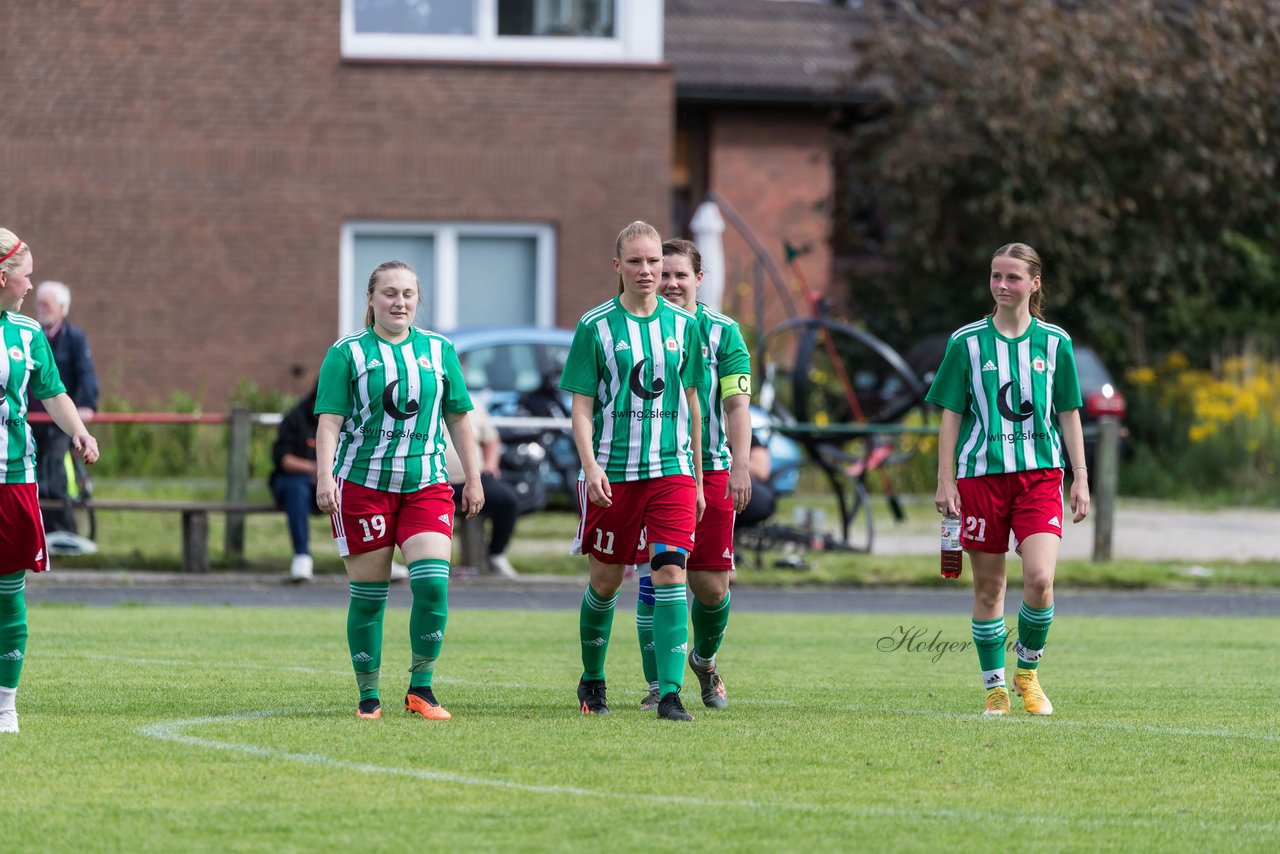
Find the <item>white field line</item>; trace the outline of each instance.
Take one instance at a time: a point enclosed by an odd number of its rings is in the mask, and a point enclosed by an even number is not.
[[[1273,742],[1280,741],[1280,734],[1172,727],[1121,722],[1072,720],[1059,717],[1050,720],[1013,715],[991,721],[997,725],[1014,724],[1112,730],[1170,736],[1253,740]],[[73,653],[52,651],[39,653],[41,657],[103,660],[142,665],[185,667],[196,665],[207,668],[216,665],[239,670],[264,670],[340,677],[352,675],[350,669],[318,668],[250,663],[215,662]],[[879,707],[852,704],[841,707],[845,711],[854,713],[932,717],[963,720],[987,720],[977,713],[964,713],[933,709],[912,709]],[[439,683],[516,690],[546,690],[554,686],[466,679],[438,676]],[[741,698],[733,700],[735,704],[748,705],[791,707],[798,704],[782,699]]]
[[[197,726],[238,722],[297,714],[314,715],[317,710],[281,709],[153,723],[137,729],[138,734],[164,741],[200,748],[235,752],[256,757],[304,764],[362,773],[513,790],[545,795],[617,799],[699,807],[713,807],[756,810],[793,810],[807,812],[918,820],[953,821],[958,820],[987,825],[997,822],[1014,822],[1053,826],[1083,827],[1167,827],[1172,824],[1215,832],[1250,832],[1274,834],[1280,831],[1280,823],[1230,823],[1205,821],[1177,816],[1145,817],[1069,817],[1018,813],[1008,814],[949,809],[931,810],[846,804],[828,805],[779,801],[723,800],[586,789],[566,786],[530,784],[496,778],[477,777],[432,770],[388,766],[342,760],[316,753],[298,753],[254,745],[209,739],[187,734],[184,730]],[[337,714],[342,710],[326,709],[321,712]]]

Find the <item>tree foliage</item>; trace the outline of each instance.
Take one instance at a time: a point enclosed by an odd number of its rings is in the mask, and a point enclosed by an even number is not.
[[[1117,362],[1144,365],[1163,352],[1182,351],[1198,362],[1246,341],[1272,346],[1280,329],[1280,175],[1280,0],[1125,0],[937,0],[928,3],[890,0],[870,7],[868,38],[856,46],[860,86],[876,81],[879,104],[842,141],[840,171],[850,189],[842,242],[863,257],[883,259],[882,274],[862,277],[851,290],[855,311],[892,339],[957,326],[990,308],[985,274],[994,248],[1014,240],[1031,243],[1043,257],[1049,316]]]

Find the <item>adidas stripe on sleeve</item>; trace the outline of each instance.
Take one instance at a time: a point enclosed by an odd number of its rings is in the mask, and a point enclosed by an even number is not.
[[[990,317],[960,328],[951,336],[941,365],[925,400],[962,415],[957,451],[957,478],[1049,468],[1063,468],[1065,458],[1057,421],[1057,414],[1081,407],[1081,394],[1070,336],[1060,327],[1034,319],[1026,332],[1014,340],[998,334]]]
[[[684,388],[705,386],[706,381],[696,317],[660,298],[657,310],[647,318],[626,313],[617,297],[587,312],[578,323],[559,386],[565,390],[593,398],[593,447],[597,460],[611,482],[639,480],[676,474],[693,475],[690,443],[690,414]]]
[[[445,462],[444,413],[466,412],[473,408],[452,343],[440,335],[411,327],[409,337],[397,344],[388,343],[369,329],[342,338],[330,348],[322,364],[315,413],[339,415],[344,419],[339,433],[334,470],[335,476],[375,489],[398,493],[413,492],[431,484],[449,483]]]

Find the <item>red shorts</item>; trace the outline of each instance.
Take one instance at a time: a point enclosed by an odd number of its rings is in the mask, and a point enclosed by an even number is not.
[[[366,553],[403,543],[416,534],[434,532],[451,537],[455,507],[452,487],[448,484],[431,485],[414,492],[404,493],[384,492],[339,479],[339,511],[331,517],[334,538],[342,557]]]
[[[45,571],[48,567],[44,525],[39,505],[37,484],[32,483],[17,484],[0,484],[0,539],[0,575],[29,570],[37,572]]]
[[[670,547],[692,550],[696,515],[696,483],[691,476],[674,475],[637,481],[611,483],[612,505],[607,508],[598,507],[587,498],[585,481],[577,482],[582,515],[571,553],[592,555],[604,564],[625,565],[636,562],[637,553],[645,542],[665,544]]]
[[[729,476],[728,470],[704,472],[704,494],[706,505],[703,517],[696,527],[695,545],[687,561],[687,569],[695,571],[728,571],[734,569],[734,554],[733,550],[735,514],[732,497],[725,497]]]
[[[961,502],[961,544],[964,549],[1004,555],[1009,549],[1009,534],[1011,529],[1018,543],[1024,541],[1033,534],[1048,533],[1061,537],[1063,512],[1063,469],[1037,469],[1028,471],[964,478],[957,481]]]

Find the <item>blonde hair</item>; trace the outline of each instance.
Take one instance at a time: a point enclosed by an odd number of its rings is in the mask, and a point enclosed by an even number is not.
[[[1024,243],[1010,243],[1001,247],[993,254],[992,258],[1007,256],[1024,262],[1028,268],[1029,277],[1033,279],[1041,276],[1042,263],[1040,257],[1034,248]],[[1029,312],[1037,319],[1044,320],[1043,310],[1044,294],[1044,282],[1041,277],[1040,287],[1030,294],[1029,303]]]
[[[406,270],[417,280],[416,272],[410,264],[401,260],[390,260],[379,264],[373,271],[370,276],[367,289],[367,297],[372,295],[377,285],[377,281],[381,273],[393,270]],[[374,315],[372,305],[367,305],[364,323],[365,328],[371,328],[374,324]]]
[[[614,257],[620,261],[622,256],[624,243],[629,240],[644,237],[653,238],[660,246],[663,240],[656,228],[646,222],[637,220],[631,223],[620,232],[617,238]],[[623,277],[619,272],[618,283],[618,292],[620,296],[624,291]]]
[[[7,255],[16,247],[22,243],[22,248],[0,263],[0,268],[9,273],[13,273],[25,259],[25,255],[29,254],[29,246],[22,241],[17,235],[7,229],[0,227],[0,257]]]

